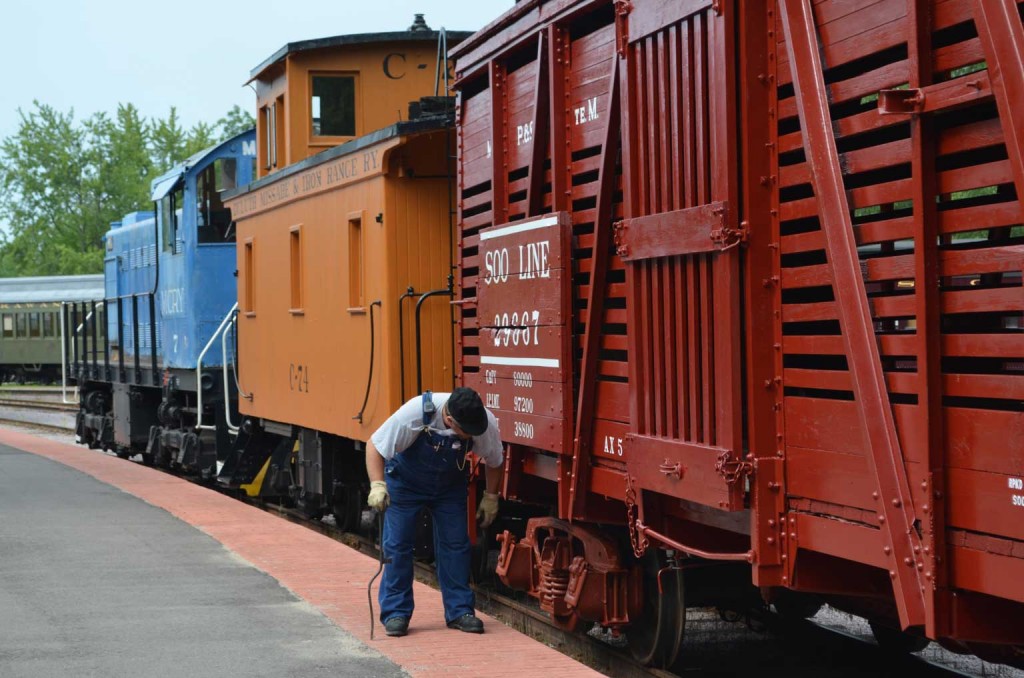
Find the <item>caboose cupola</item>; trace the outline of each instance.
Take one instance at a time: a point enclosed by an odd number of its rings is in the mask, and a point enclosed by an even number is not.
[[[325,150],[406,118],[409,102],[434,89],[437,70],[439,32],[431,29],[421,14],[416,14],[412,24],[404,31],[345,35],[288,43],[255,68],[249,76],[257,91],[258,173],[262,177]],[[466,37],[468,33],[450,33],[448,38],[451,43]]]

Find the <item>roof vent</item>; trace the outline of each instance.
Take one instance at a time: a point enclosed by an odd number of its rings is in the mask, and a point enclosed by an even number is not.
[[[418,13],[414,15],[414,23],[408,28],[409,32],[430,32],[431,30],[429,26],[425,23],[424,14]]]

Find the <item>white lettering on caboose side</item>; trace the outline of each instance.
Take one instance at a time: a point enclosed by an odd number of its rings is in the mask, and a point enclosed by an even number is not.
[[[1008,478],[1008,486],[1011,491],[1020,491],[1024,490],[1024,479],[1010,477],[1012,478]],[[1011,505],[1024,508],[1024,494],[1011,494]]]

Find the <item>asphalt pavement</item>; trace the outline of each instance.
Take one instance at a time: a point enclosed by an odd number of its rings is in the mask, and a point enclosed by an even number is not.
[[[249,565],[207,535],[156,507],[59,463],[0,445],[0,678],[65,676],[198,677],[210,676],[385,677],[406,675],[401,668],[340,629],[269,576]],[[309,568],[326,568],[329,564],[310,562]]]

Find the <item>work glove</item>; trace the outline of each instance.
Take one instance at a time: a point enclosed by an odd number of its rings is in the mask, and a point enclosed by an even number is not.
[[[498,494],[487,491],[485,491],[479,505],[476,517],[482,527],[486,528],[491,525],[497,516],[499,508],[498,499]]]
[[[380,512],[384,511],[388,508],[389,502],[389,496],[385,481],[371,481],[371,489],[368,498],[368,503],[370,507]]]

